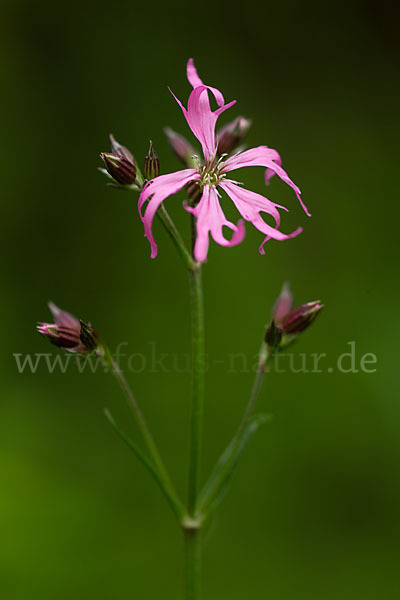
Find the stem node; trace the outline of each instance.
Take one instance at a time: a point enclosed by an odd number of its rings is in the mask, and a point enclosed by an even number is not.
[[[188,532],[192,531],[196,531],[200,529],[202,525],[203,517],[200,515],[194,518],[193,518],[188,515],[186,515],[183,520],[182,523],[182,528],[185,534]]]

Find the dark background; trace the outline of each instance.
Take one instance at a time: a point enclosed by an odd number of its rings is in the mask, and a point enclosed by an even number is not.
[[[205,271],[207,347],[212,365],[208,375],[204,467],[206,473],[234,431],[251,386],[252,372],[230,371],[224,359],[231,352],[255,355],[273,302],[284,280],[290,279],[298,303],[321,298],[327,309],[293,353],[328,353],[321,373],[270,373],[258,407],[275,416],[250,443],[229,494],[205,543],[204,598],[339,599],[398,598],[400,409],[398,399],[398,193],[394,170],[398,160],[398,17],[392,3],[367,1],[234,3],[3,2],[0,30],[2,195],[1,239],[4,243],[2,279],[2,389],[0,409],[0,590],[5,600],[90,598],[182,598],[182,545],[174,520],[151,479],[111,430],[101,411],[107,405],[132,436],[138,436],[113,379],[103,372],[79,374],[75,367],[49,374],[43,362],[35,373],[18,373],[13,353],[55,352],[34,332],[35,321],[48,319],[47,299],[94,323],[112,349],[127,340],[127,352],[144,354],[148,363],[142,373],[127,373],[182,494],[186,482],[189,374],[155,372],[149,366],[152,341],[158,353],[176,354],[181,360],[190,349],[187,282],[184,268],[159,224],[154,225],[160,256],[153,261],[137,214],[137,195],[112,190],[98,171],[100,151],[107,150],[110,130],[142,160],[151,136],[156,146],[165,173],[180,168],[161,133],[165,124],[190,135],[167,85],[184,101],[190,89],[185,78],[185,61],[192,55],[204,80],[239,102],[220,122],[241,114],[254,119],[248,145],[268,144],[281,152],[285,168],[300,187],[314,218],[305,218],[291,190],[275,178],[268,191],[269,198],[291,208],[282,218],[283,232],[303,225],[304,235],[285,243],[269,242],[265,258],[256,251],[263,236],[249,226],[244,244],[229,250],[212,243]],[[335,366],[338,355],[349,350],[348,341],[355,341],[357,362],[367,352],[377,356],[377,372],[340,373]],[[167,207],[183,231],[188,225],[181,196],[167,200]],[[249,188],[265,193],[261,168],[239,174]]]

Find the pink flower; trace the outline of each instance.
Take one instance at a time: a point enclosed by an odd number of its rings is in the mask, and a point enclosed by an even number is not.
[[[139,210],[145,229],[145,234],[151,245],[151,258],[157,256],[157,246],[152,233],[152,223],[156,212],[162,202],[168,197],[176,193],[190,183],[198,185],[202,193],[201,199],[196,206],[185,206],[185,209],[197,218],[197,236],[194,251],[195,260],[202,262],[206,261],[209,243],[209,234],[221,246],[233,246],[242,242],[245,234],[244,221],[240,220],[237,224],[230,222],[225,216],[219,201],[221,189],[230,197],[244,220],[252,223],[265,237],[260,247],[260,253],[264,255],[264,243],[270,239],[283,240],[297,236],[303,230],[299,228],[287,235],[279,231],[280,221],[279,209],[288,210],[259,194],[245,189],[237,182],[227,177],[229,173],[242,167],[261,166],[266,168],[265,179],[267,184],[275,173],[293,189],[305,212],[309,216],[309,212],[301,200],[300,191],[281,166],[281,160],[277,151],[266,146],[261,146],[230,156],[225,155],[218,157],[215,129],[218,118],[224,111],[234,105],[236,101],[226,103],[220,91],[212,87],[204,85],[197,73],[192,58],[187,63],[187,77],[193,88],[188,100],[187,108],[174,96],[181,108],[191,130],[201,144],[205,163],[198,162],[198,167],[183,170],[154,178],[146,184],[139,198]],[[264,221],[262,213],[270,214],[275,223],[274,227]],[[219,108],[213,111],[210,106],[210,93],[214,98]],[[233,233],[229,240],[224,236],[223,227],[231,229]],[[148,201],[144,214],[142,209]]]

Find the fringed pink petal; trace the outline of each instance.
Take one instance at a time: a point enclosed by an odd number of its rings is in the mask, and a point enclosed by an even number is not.
[[[273,169],[269,168],[267,168],[265,174],[265,181],[266,185],[269,185],[271,178],[275,175],[275,171]],[[274,160],[274,163],[280,166],[282,165],[282,161],[280,155],[277,153],[276,152],[277,156]]]
[[[189,58],[187,65],[187,77],[189,82],[195,90],[196,87],[203,86],[207,87],[213,94],[217,103],[220,107],[224,105],[225,101],[222,93],[217,89],[210,86],[206,86],[203,82],[198,75],[194,62],[192,58]],[[208,102],[208,95],[207,100]]]
[[[190,58],[187,63],[187,78],[190,84],[191,84],[193,88],[204,85],[203,82],[198,75],[196,67],[195,67],[193,58]]]
[[[140,216],[144,224],[145,234],[149,241],[151,246],[151,259],[157,255],[157,247],[152,232],[152,223],[156,212],[162,202],[168,197],[176,193],[188,183],[199,179],[201,175],[194,169],[186,169],[180,171],[160,176],[150,181],[146,184],[139,197],[138,206]],[[142,213],[142,209],[147,200],[148,202],[144,215]]]
[[[280,215],[277,207],[283,208],[273,203],[261,195],[241,187],[229,181],[222,181],[219,185],[228,195],[232,200],[242,217],[247,221],[251,222],[258,230],[267,236],[260,248],[260,252],[264,254],[263,246],[268,239],[274,239],[281,241],[297,236],[303,231],[300,227],[290,234],[285,234],[279,231],[280,221]],[[272,215],[275,222],[275,228],[265,222],[260,213],[263,212]]]
[[[177,97],[171,92],[181,108],[190,128],[201,144],[206,161],[211,159],[215,156],[216,152],[215,125],[220,114],[235,104],[236,100],[221,106],[215,111],[211,111],[208,95],[209,90],[213,93],[213,89],[206,86],[199,86],[194,88],[189,97],[187,110]]]
[[[281,166],[281,158],[276,150],[263,146],[248,150],[227,159],[225,163],[225,171],[227,172],[244,167],[253,166],[262,166],[267,168],[266,175],[266,183],[268,183],[273,174],[276,174],[295,191],[297,197],[301,205],[307,216],[311,216],[307,208],[301,198],[301,191],[291,179]]]
[[[225,247],[230,247],[238,244],[242,242],[245,234],[245,230],[243,221],[239,221],[236,225],[227,220],[219,203],[217,191],[213,188],[206,185],[203,190],[203,194],[199,203],[195,208],[187,207],[187,210],[197,217],[196,229],[197,234],[194,252],[194,256],[197,261],[202,262],[206,262],[209,243],[209,235],[210,233],[215,242]],[[230,240],[225,238],[223,234],[223,227],[227,227],[233,231],[233,235]]]
[[[236,100],[226,104],[223,95],[218,89],[204,84],[198,75],[192,58],[188,60],[187,67],[187,75],[189,82],[193,88],[188,101],[188,108],[186,109],[177,97],[171,92],[181,108],[188,123],[192,131],[201,144],[206,161],[213,159],[216,153],[215,125],[220,114],[235,104]],[[218,106],[216,111],[211,111],[209,93],[213,94]]]

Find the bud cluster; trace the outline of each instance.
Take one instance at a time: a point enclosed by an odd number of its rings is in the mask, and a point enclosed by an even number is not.
[[[160,162],[151,140],[150,141],[149,149],[144,159],[143,174],[140,170],[138,164],[130,150],[118,143],[110,133],[111,149],[111,153],[101,153],[101,157],[105,165],[105,169],[98,169],[114,181],[111,185],[116,187],[141,191],[145,182],[156,177],[160,174]]]
[[[104,152],[100,154],[105,168],[98,169],[112,180],[111,186],[141,191],[145,182],[159,176],[160,172],[160,163],[159,158],[155,151],[152,141],[150,141],[149,149],[144,159],[143,172],[140,171],[138,164],[130,150],[121,144],[110,133],[111,152]],[[219,157],[231,154],[240,150],[239,144],[243,140],[251,125],[251,121],[240,116],[229,123],[220,128],[217,134],[217,156]],[[193,147],[186,138],[167,126],[164,130],[171,148],[184,165],[191,168],[198,168],[200,162]],[[187,191],[192,205],[196,205],[201,195],[198,185],[189,187]]]

